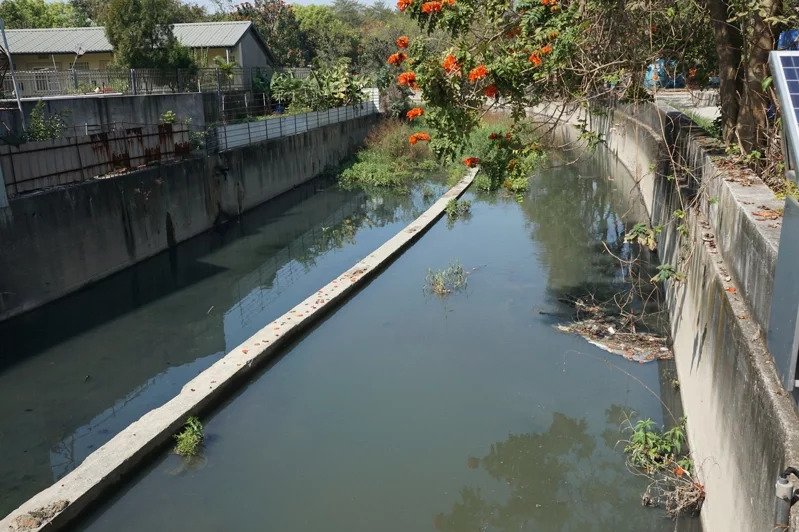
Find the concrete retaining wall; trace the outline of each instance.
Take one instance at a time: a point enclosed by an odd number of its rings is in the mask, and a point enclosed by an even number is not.
[[[214,157],[190,159],[176,164],[168,164],[108,179],[95,181],[16,199],[0,212],[0,321],[60,297],[175,245],[297,186],[339,162],[361,143],[379,116],[371,115],[341,123],[329,125],[300,134],[224,152]]]
[[[115,123],[146,124],[158,124],[162,115],[167,111],[174,111],[180,120],[191,119],[192,126],[203,127],[207,123],[213,123],[218,113],[215,93],[180,93],[174,94],[129,95],[109,94],[43,97],[47,114],[62,114],[67,125],[79,128],[87,124],[108,126]],[[19,113],[16,109],[0,111],[0,119],[11,131],[22,132]],[[25,98],[22,102],[24,112],[28,121],[32,110],[40,99],[36,98]],[[98,128],[90,129],[88,133],[95,133]]]
[[[718,147],[675,109],[650,104],[588,116],[588,128],[602,135],[610,149],[632,173],[644,197],[653,224],[666,226],[659,238],[659,261],[676,265],[687,279],[667,285],[667,304],[670,311],[678,377],[687,420],[689,441],[707,496],[701,515],[705,530],[745,531],[772,530],[776,479],[785,466],[799,464],[799,417],[794,399],[782,390],[765,340],[779,232],[779,222],[757,219],[752,213],[765,207],[777,208],[783,205],[763,183],[753,176],[732,176],[719,169],[712,157]],[[672,213],[678,209],[686,210],[690,236],[683,238],[677,230]],[[572,140],[577,138],[576,130],[569,127]],[[791,525],[799,525],[795,511]]]

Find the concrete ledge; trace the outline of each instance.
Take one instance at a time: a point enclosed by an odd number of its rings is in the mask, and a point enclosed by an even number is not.
[[[794,400],[782,390],[763,336],[768,317],[779,230],[775,221],[759,221],[752,213],[764,205],[773,209],[781,206],[769,189],[752,175],[742,179],[720,170],[713,160],[714,146],[685,116],[671,108],[645,105],[604,110],[582,117],[590,130],[601,134],[611,152],[629,169],[644,197],[652,223],[665,225],[657,250],[662,263],[675,264],[686,274],[686,281],[667,285],[666,301],[670,314],[676,363],[692,452],[708,494],[701,516],[706,530],[772,530],[775,479],[784,466],[799,463],[799,418]],[[675,209],[686,209],[684,197],[700,199],[687,214],[691,237],[683,238],[676,229],[672,215]],[[578,140],[575,128],[566,128],[571,140]],[[799,525],[796,510],[792,516],[793,528]]]
[[[164,405],[147,413],[89,456],[82,464],[55,484],[31,498],[17,509],[0,521],[0,531],[53,529],[65,526],[77,517],[87,506],[103,495],[117,483],[123,475],[133,470],[149,455],[164,446],[190,415],[199,414],[221,399],[244,376],[256,371],[259,365],[276,355],[282,346],[299,333],[320,319],[357,288],[361,287],[403,250],[419,237],[441,216],[450,200],[458,197],[469,187],[478,171],[470,169],[461,181],[447,192],[419,217],[372,253],[279,318],[269,324],[184,386],[180,393]],[[47,507],[63,508],[58,513],[33,527],[19,528],[14,524]]]

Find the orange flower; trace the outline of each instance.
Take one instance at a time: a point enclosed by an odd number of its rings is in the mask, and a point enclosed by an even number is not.
[[[467,167],[472,168],[476,167],[480,163],[480,159],[476,157],[466,157],[463,162]]]
[[[481,64],[476,67],[470,71],[468,77],[470,82],[474,83],[479,80],[484,78],[488,73],[486,66]]]
[[[396,53],[392,54],[388,57],[388,63],[392,65],[396,65],[397,66],[407,59],[407,56],[401,52]]]
[[[493,132],[487,137],[491,140],[497,140],[499,137],[500,139],[500,134],[495,132]]]
[[[404,35],[396,39],[396,44],[398,48],[404,49],[408,47],[409,43],[409,37],[408,37]]]
[[[427,2],[424,2],[421,7],[421,12],[427,14],[431,14],[435,12],[440,12],[443,5],[441,1],[431,1]]]
[[[448,73],[451,74],[460,71],[460,66],[457,61],[454,55],[450,54],[449,53],[441,64],[442,68]]]
[[[544,6],[553,6],[557,5],[558,1],[559,0],[541,0],[541,4]]]
[[[400,11],[404,11],[413,4],[413,0],[398,0],[397,2],[397,6],[399,10]]]
[[[540,53],[542,55],[548,55],[552,53],[553,49],[552,44],[548,44],[541,48]]]
[[[534,52],[529,56],[528,60],[536,67],[540,66],[543,62],[539,54]]]
[[[484,92],[485,96],[491,98],[495,98],[498,92],[497,86],[493,84],[488,86],[484,89]]]
[[[678,465],[674,470],[674,472],[677,477],[681,477],[685,474],[685,470],[680,466]]]
[[[406,114],[406,117],[410,120],[412,120],[424,114],[424,110],[421,108],[418,107],[410,109]]]
[[[450,6],[454,5],[456,0],[442,0],[442,3]]]
[[[397,78],[397,83],[402,86],[406,86],[413,87],[416,83],[416,73],[408,71],[410,72],[404,72],[400,74]]]
[[[429,134],[425,132],[419,132],[413,134],[409,136],[409,143],[413,145],[420,141],[430,142],[431,138]]]

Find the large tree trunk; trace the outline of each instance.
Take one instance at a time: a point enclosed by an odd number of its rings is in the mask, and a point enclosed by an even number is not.
[[[741,66],[742,57],[743,37],[739,27],[728,22],[731,15],[728,0],[704,0],[709,12],[713,27],[715,39],[715,45],[719,61],[719,70],[720,86],[719,91],[723,136],[726,143],[734,142],[736,134],[736,129],[740,112],[740,97],[743,91],[743,72]]]
[[[736,134],[742,150],[746,152],[765,148],[768,141],[768,124],[767,111],[769,104],[769,96],[763,89],[763,82],[768,76],[768,59],[769,53],[773,48],[775,37],[772,25],[765,20],[773,20],[779,13],[781,5],[781,0],[760,0],[760,10],[755,10],[752,14],[752,28],[748,40],[745,78],[742,97],[740,103]]]

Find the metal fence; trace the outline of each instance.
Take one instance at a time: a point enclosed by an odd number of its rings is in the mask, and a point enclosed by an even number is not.
[[[222,151],[281,137],[303,133],[315,128],[350,120],[379,112],[379,93],[377,89],[366,89],[366,98],[363,102],[353,105],[291,115],[281,115],[265,117],[232,124],[218,125],[215,129],[213,137],[209,139],[217,150]]]
[[[117,69],[95,70],[51,70],[19,71],[15,72],[20,97],[30,97],[93,94],[148,94],[190,92],[221,92],[251,90],[263,90],[268,84],[275,70],[269,67],[243,68],[239,67],[230,69],[212,68],[186,69]],[[2,91],[5,98],[11,98],[15,95],[11,76],[6,76],[3,81]],[[311,69],[301,68],[299,69],[280,69],[279,71],[291,73],[299,79],[308,78]]]
[[[17,146],[0,146],[0,185],[4,180],[6,194],[9,199],[19,195],[36,191],[129,172],[150,165],[227,150],[269,140],[303,133],[315,128],[377,113],[379,108],[379,95],[377,89],[367,89],[365,101],[354,105],[292,115],[280,115],[260,118],[238,123],[220,124],[203,130],[185,123],[147,125],[116,123],[113,128],[86,134],[77,130],[78,135],[54,140],[23,143]]]
[[[128,172],[148,165],[189,156],[192,151],[192,133],[186,124],[161,124],[152,126],[142,126],[63,139],[30,142],[16,146],[0,146],[0,166],[7,196],[11,198],[24,193],[88,180],[96,177]]]

